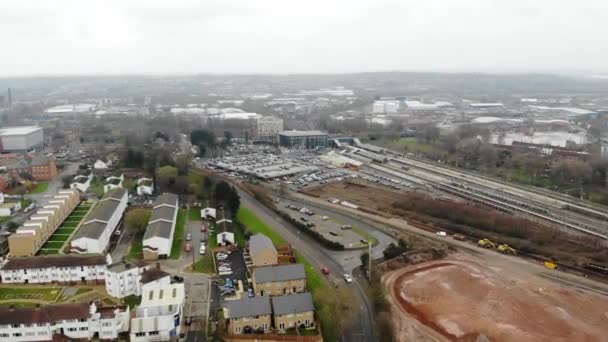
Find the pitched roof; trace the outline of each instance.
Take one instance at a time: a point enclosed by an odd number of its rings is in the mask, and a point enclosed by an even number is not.
[[[101,200],[102,201],[106,200],[107,199],[114,199],[118,200],[122,199],[125,195],[127,191],[126,189],[122,188],[114,188],[105,193]]]
[[[156,198],[153,207],[155,207],[159,205],[166,204],[170,205],[175,206],[177,205],[178,197],[176,194],[168,193],[164,193]]]
[[[23,257],[10,259],[2,268],[2,270],[14,270],[39,268],[62,267],[87,266],[102,265],[106,265],[106,257],[98,254],[92,254],[90,255],[67,255],[45,256]]]
[[[44,156],[36,156],[34,157],[33,157],[30,163],[31,166],[43,166],[48,164],[50,160],[48,157]]]
[[[0,307],[0,325],[19,324],[28,324],[54,322],[62,320],[85,319],[89,317],[89,303],[79,303],[77,304],[59,304],[47,305],[39,307],[19,308],[13,308],[5,306]]]
[[[144,240],[154,237],[161,237],[169,239],[171,236],[173,226],[171,222],[161,221],[158,221],[151,223],[147,226],[146,231],[144,235]]]
[[[132,262],[122,260],[111,264],[107,266],[107,271],[115,272],[118,273],[136,268],[140,268],[143,267],[148,266],[148,264],[142,261],[137,260]]]
[[[150,219],[150,223],[160,219],[171,221],[174,219],[177,208],[176,207],[162,206],[153,209]]]
[[[85,238],[96,239],[100,237],[103,233],[107,227],[107,223],[96,221],[92,221],[82,225],[73,238],[72,241],[81,238]]]
[[[271,241],[266,235],[258,233],[252,236],[249,241],[249,249],[251,256],[256,255],[267,249],[273,250],[276,254],[276,249]]]
[[[226,304],[229,311],[230,318],[236,318],[249,317],[261,315],[270,315],[272,312],[270,297],[264,296],[257,296],[259,297],[248,298],[248,297],[236,300],[230,301]]]
[[[302,293],[280,296],[272,297],[272,306],[274,314],[277,315],[299,313],[314,311],[314,306],[312,297],[310,293],[306,292],[307,293]]]
[[[303,264],[288,264],[290,265],[266,266],[262,267],[258,267],[254,269],[254,275],[256,283],[260,283],[273,282],[293,280],[301,279],[305,279],[306,277],[304,266]]]

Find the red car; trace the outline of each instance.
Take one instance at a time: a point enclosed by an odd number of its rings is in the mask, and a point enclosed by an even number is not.
[[[207,232],[207,228],[205,224],[203,224],[201,228],[201,232]]]
[[[185,247],[185,251],[187,252],[191,252],[192,251],[192,247],[191,243],[186,243]]]
[[[328,275],[329,275],[330,272],[328,268],[327,267],[323,267],[321,270],[323,274]]]

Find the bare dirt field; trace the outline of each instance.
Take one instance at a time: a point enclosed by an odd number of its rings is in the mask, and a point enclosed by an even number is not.
[[[392,205],[395,202],[403,198],[404,193],[385,189],[375,186],[368,186],[362,182],[349,180],[348,182],[336,182],[304,189],[299,192],[314,197],[325,199],[332,197],[348,201],[355,204],[380,211],[386,214],[392,212],[394,209]]]
[[[385,274],[383,280],[390,293],[397,329],[404,329],[396,334],[401,341],[411,340],[413,330],[418,335],[425,335],[427,340],[474,341],[482,335],[493,341],[605,341],[608,324],[608,296],[563,286],[530,273],[518,271],[517,265],[484,266],[465,256],[454,255],[447,259],[419,264]],[[414,320],[418,326],[412,329]]]

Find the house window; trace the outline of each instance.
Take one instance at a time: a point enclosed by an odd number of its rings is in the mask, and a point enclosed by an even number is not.
[[[86,318],[83,318],[79,319],[79,322],[85,322],[88,320]]]
[[[12,336],[16,337],[20,337],[23,335],[19,332],[17,332],[12,334],[14,335]]]
[[[73,328],[68,328],[67,330],[71,332],[73,332],[77,330],[78,329],[71,327]]]
[[[46,323],[37,323],[37,326],[41,327],[46,326]]]
[[[154,336],[159,335],[159,331],[152,331],[147,334],[150,336]]]
[[[79,330],[82,331],[87,331],[88,329],[88,327],[80,327]]]
[[[135,334],[136,337],[140,337],[145,336],[146,333],[144,332],[139,332]]]
[[[2,333],[1,335],[0,333],[0,337],[6,338],[10,336],[10,334],[6,333]]]
[[[102,324],[104,327],[108,327],[112,325],[112,323],[110,322],[106,322]]]
[[[21,326],[18,324],[12,324],[12,327],[14,328],[18,328]]]

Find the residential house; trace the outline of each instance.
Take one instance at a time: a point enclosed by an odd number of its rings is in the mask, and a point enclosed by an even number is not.
[[[253,268],[252,279],[255,294],[258,296],[278,296],[297,293],[302,293],[306,291],[306,278],[305,269],[303,264],[288,264],[290,265],[267,266]]]
[[[211,218],[216,219],[216,209],[207,207],[208,208],[201,209],[201,217],[205,219],[207,218]]]
[[[11,216],[21,209],[21,201],[17,199],[18,200],[15,200],[9,199],[4,196],[4,193],[0,192],[0,217],[7,217]]]
[[[83,220],[83,223],[73,238],[70,244],[71,248],[71,252],[83,254],[86,253],[103,253],[107,247],[112,233],[118,226],[127,207],[128,197],[127,189],[117,188],[107,192]]]
[[[94,163],[93,168],[94,170],[104,172],[108,170],[112,165],[112,161],[109,159],[99,159]]]
[[[150,196],[153,194],[154,188],[154,184],[152,179],[150,178],[141,178],[137,180],[137,195],[140,196]]]
[[[310,293],[306,292],[304,293],[300,293],[281,296],[276,296],[271,298],[273,313],[273,319],[275,328],[283,332],[288,329],[303,326],[307,328],[314,327],[314,306],[312,297]]]
[[[271,240],[266,236],[262,234],[256,234],[250,237],[249,244],[249,253],[251,257],[253,266],[255,267],[259,266],[278,265],[278,253]]]
[[[80,196],[76,191],[70,190],[61,190],[53,198],[48,201],[48,204],[40,208],[9,237],[9,243],[10,255],[13,257],[28,256],[34,256],[42,246],[55,231],[80,203]]]
[[[225,316],[229,319],[229,324],[228,331],[232,334],[250,334],[255,332],[262,333],[266,332],[272,328],[272,312],[271,301],[269,297],[253,297],[251,298],[245,297],[240,299],[228,301],[226,306],[227,312]]]
[[[144,262],[140,261],[129,262],[129,261],[123,260],[107,265],[105,280],[106,292],[112,296],[118,298],[123,298],[132,295],[141,296],[141,281],[143,273],[151,267],[150,265]]]
[[[129,307],[125,305],[105,307],[99,307],[94,303],[75,303],[73,304],[53,304],[41,306],[38,304],[34,307],[24,307],[4,306],[0,307],[0,341],[13,341],[17,342],[26,341],[77,340],[91,340],[95,339],[108,340],[116,340],[120,334],[129,331],[130,315]]]
[[[89,188],[93,178],[93,174],[89,173],[88,175],[76,175],[73,180],[73,181],[70,185],[70,189],[80,191],[81,193],[85,193],[88,189]]]
[[[124,174],[121,174],[121,175],[117,177],[115,176],[111,176],[106,178],[106,183],[104,186],[104,193],[106,193],[113,189],[122,188],[124,179]]]
[[[141,304],[135,308],[135,314],[131,321],[130,341],[134,342],[167,341],[179,337],[181,330],[185,300],[185,288],[183,283],[176,283],[162,286],[147,288],[143,289]]]
[[[175,229],[179,207],[178,196],[174,194],[166,193],[158,197],[154,202],[153,209],[143,240],[143,255],[145,260],[154,260],[167,257],[171,254],[171,250]]]
[[[105,280],[106,266],[111,258],[101,255],[59,255],[23,257],[10,259],[4,264],[0,270],[1,283],[45,283],[60,282],[64,283],[75,282],[96,282]]]

